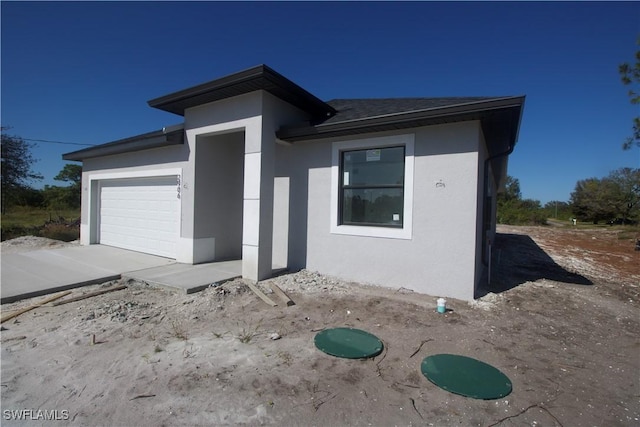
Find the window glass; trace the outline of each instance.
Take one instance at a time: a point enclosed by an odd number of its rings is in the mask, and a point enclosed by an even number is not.
[[[398,185],[402,186],[404,183],[404,147],[392,147],[386,148],[365,150],[349,151],[343,152],[343,173],[344,185],[353,186]]]
[[[372,225],[392,227],[402,227],[403,223],[404,191],[404,173],[405,151],[403,146],[394,147],[347,151],[341,152],[341,224],[360,225]]]
[[[343,216],[343,224],[349,224],[360,223],[369,225],[374,224],[393,226],[402,226],[403,210],[404,199],[403,196],[403,190],[398,188],[385,188],[381,189],[344,189]]]

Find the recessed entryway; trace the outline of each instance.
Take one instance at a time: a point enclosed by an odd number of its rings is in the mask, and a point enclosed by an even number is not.
[[[242,259],[243,221],[244,170],[245,158],[245,131],[235,131],[235,132],[202,136],[197,136],[196,143],[194,193],[194,263],[201,262]]]

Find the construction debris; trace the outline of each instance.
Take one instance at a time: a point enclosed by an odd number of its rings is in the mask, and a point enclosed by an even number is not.
[[[295,305],[295,304],[284,291],[280,288],[274,283],[270,283],[270,287],[275,294],[281,299],[282,299],[286,306],[290,306]]]
[[[254,285],[248,282],[247,284],[252,291],[266,303],[273,307],[278,305],[272,300],[268,297]]]
[[[143,395],[138,395],[128,400],[130,400],[130,401],[142,398],[149,398],[157,396],[154,394],[141,394]]]
[[[17,336],[8,338],[3,338],[2,341],[3,343],[11,341],[19,340],[23,340],[27,338],[26,336],[22,335],[21,336]]]
[[[65,296],[71,293],[71,291],[66,291],[61,293],[47,298],[31,306],[21,309],[2,317],[0,320],[0,323],[4,323],[4,322],[20,315],[24,313],[39,307],[52,301],[56,300]]]
[[[122,285],[110,288],[97,291],[88,293],[75,297],[70,298],[65,300],[59,301],[53,304],[55,306],[61,305],[81,300],[106,293],[119,290],[126,289],[128,286]]]

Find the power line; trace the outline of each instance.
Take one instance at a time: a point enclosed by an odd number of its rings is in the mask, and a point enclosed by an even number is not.
[[[24,138],[20,138],[26,141],[39,142],[68,145],[87,146],[94,146],[98,144],[91,144],[75,143],[71,142],[55,141],[38,139]]]

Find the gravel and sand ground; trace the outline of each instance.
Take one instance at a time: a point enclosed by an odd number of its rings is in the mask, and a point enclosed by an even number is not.
[[[345,282],[305,270],[257,284],[265,293],[270,294],[269,281],[278,285],[295,301],[295,305],[270,307],[255,296],[243,280],[235,280],[190,296],[136,282],[126,282],[128,288],[59,306],[45,305],[3,323],[1,335],[1,381],[2,425],[152,426],[241,425],[311,425],[560,426],[640,426],[640,252],[618,232],[605,229],[583,230],[555,227],[501,227],[493,251],[491,292],[471,303],[449,299],[446,315],[435,311],[436,296]],[[435,353],[453,353],[475,357],[502,370],[513,382],[513,392],[503,399],[485,401],[458,396],[432,385],[420,372],[421,359]],[[313,338],[323,327],[353,326],[376,334],[386,346],[380,355],[370,360],[347,360],[329,356],[314,348]],[[67,245],[59,242],[26,238],[2,243],[2,252]],[[2,315],[43,299],[36,298],[2,306]],[[112,282],[74,290],[75,295],[112,286]],[[20,415],[37,419],[15,420]]]

